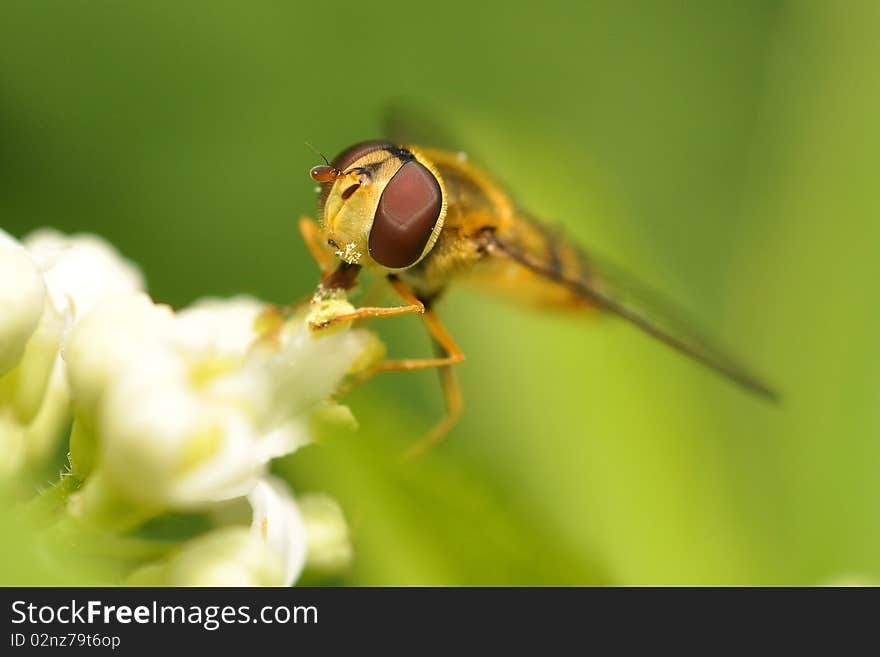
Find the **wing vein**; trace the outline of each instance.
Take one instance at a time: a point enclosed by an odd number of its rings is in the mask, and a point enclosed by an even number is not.
[[[778,402],[780,398],[778,392],[746,369],[722,351],[712,346],[704,337],[695,335],[693,329],[685,330],[682,325],[687,323],[675,319],[675,314],[667,310],[661,311],[656,302],[652,303],[642,294],[636,305],[653,308],[653,313],[638,309],[615,297],[613,290],[603,290],[611,280],[602,272],[597,270],[595,261],[581,254],[587,270],[582,280],[574,280],[560,273],[559,268],[544,264],[501,239],[496,234],[489,234],[488,241],[495,249],[536,274],[564,286],[574,293],[628,322],[648,335],[707,367],[752,393],[771,401]],[[659,323],[650,318],[652,314],[663,318]]]

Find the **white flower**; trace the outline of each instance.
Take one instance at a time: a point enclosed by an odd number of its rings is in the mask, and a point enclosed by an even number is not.
[[[17,422],[26,426],[37,413],[54,367],[62,330],[62,318],[51,303],[41,272],[25,249],[8,235],[0,231],[0,405],[12,412]]]
[[[194,586],[290,586],[297,580],[306,562],[307,554],[311,555],[315,548],[333,547],[329,545],[306,545],[310,539],[304,518],[286,483],[277,477],[267,476],[257,483],[247,498],[251,511],[251,525],[249,530],[242,526],[232,526],[212,531],[203,536],[188,542],[169,558],[148,564],[136,571],[127,582],[135,585]],[[236,518],[239,506],[220,506],[216,519]],[[325,496],[320,496],[322,506],[336,504]],[[332,553],[321,557],[333,561],[338,556]],[[337,534],[335,527],[330,533]]]
[[[384,354],[384,347],[371,332],[351,329],[351,322],[341,322],[316,333],[310,328],[352,308],[343,295],[321,295],[307,311],[287,319],[253,298],[206,299],[176,314],[168,307],[154,303],[144,292],[141,273],[99,238],[41,229],[20,243],[0,230],[0,472],[12,472],[28,459],[35,461],[49,454],[69,426],[71,474],[81,487],[66,499],[70,515],[106,531],[130,529],[166,511],[212,510],[217,518],[250,505],[250,526],[225,526],[187,542],[167,559],[143,567],[131,578],[133,583],[177,585],[291,585],[307,563],[324,570],[340,569],[350,562],[351,546],[341,508],[325,496],[305,496],[305,518],[284,481],[268,475],[270,461],[312,441],[310,426],[318,416],[354,424],[350,412],[328,400],[346,375],[362,370]]]
[[[86,427],[93,426],[98,463],[103,481],[133,503],[155,509],[196,509],[249,494],[265,474],[269,460],[292,451],[310,441],[309,422],[313,411],[326,399],[374,340],[367,331],[341,331],[322,339],[313,336],[301,316],[290,320],[269,337],[257,333],[253,325],[263,306],[250,298],[201,302],[173,317],[166,308],[154,306],[146,296],[109,298],[84,318],[71,335],[65,353],[79,424],[81,412]],[[91,443],[76,437],[70,450],[74,464],[91,461],[80,457],[79,445]],[[95,495],[84,495],[77,508],[87,516]]]
[[[329,334],[314,334],[309,327],[309,317],[297,316],[282,326],[278,334],[278,348],[274,353],[263,349],[256,350],[250,360],[251,365],[264,372],[269,384],[269,406],[267,410],[267,426],[270,431],[266,448],[271,457],[287,454],[311,440],[308,430],[308,421],[318,405],[334,392],[345,375],[365,368],[384,353],[384,347],[375,335],[367,330],[344,327]]]
[[[30,234],[23,239],[22,243],[43,273],[49,293],[56,308],[68,311],[71,325],[102,300],[115,295],[144,291],[144,279],[139,269],[121,257],[117,251],[105,241],[93,235],[65,235],[53,229],[41,229]]]
[[[70,420],[69,396],[63,362],[59,354],[65,335],[82,313],[102,299],[117,293],[128,293],[142,286],[142,279],[136,268],[122,260],[114,249],[96,237],[84,236],[67,237],[55,231],[37,231],[20,243],[0,230],[0,438],[4,446],[0,470],[9,473],[19,468],[25,455],[33,462],[49,455]]]
[[[215,336],[237,318],[225,307],[213,325],[193,314],[175,317],[168,307],[155,305],[144,295],[110,298],[85,317],[72,334],[64,353],[77,410],[95,433],[99,463],[106,480],[131,500],[154,507],[189,508],[248,494],[262,473],[267,459],[257,450],[260,437],[253,425],[248,401],[223,389],[221,382],[239,373],[245,347],[235,348]],[[242,383],[241,387],[257,395],[260,391]],[[261,388],[260,380],[252,380],[253,387]],[[74,449],[73,461],[81,460]]]
[[[248,497],[253,510],[251,532],[269,547],[280,560],[284,567],[284,584],[290,586],[297,579],[305,564],[307,548],[307,538],[306,527],[300,512],[288,487],[284,481],[271,476],[259,481]]]
[[[174,315],[169,307],[155,304],[146,294],[131,294],[108,299],[77,323],[67,341],[62,353],[77,410],[78,418],[86,417],[92,423],[97,420],[98,409],[111,385],[119,375],[140,361],[149,361],[162,351],[162,339],[170,335],[173,329]]]
[[[44,229],[32,233],[23,239],[22,244],[28,255],[40,270],[48,295],[41,322],[28,349],[27,357],[31,357],[31,350],[36,363],[30,365],[30,369],[41,374],[45,382],[57,364],[59,348],[64,344],[66,336],[83,316],[102,300],[119,295],[129,295],[143,290],[143,278],[136,267],[122,258],[112,246],[95,236],[85,235],[66,236],[56,230]],[[42,392],[38,382],[40,378],[33,375],[30,387]],[[33,394],[32,408],[35,412],[41,394]]]
[[[213,394],[209,384],[193,383],[189,364],[169,351],[158,355],[149,361],[140,361],[137,368],[118,378],[110,389],[99,419],[100,464],[119,489],[134,500],[172,508],[193,508],[247,494],[261,475],[267,461],[260,448],[260,435],[247,408],[241,408],[235,399]]]

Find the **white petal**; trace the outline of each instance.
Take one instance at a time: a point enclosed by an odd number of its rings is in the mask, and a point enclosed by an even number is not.
[[[149,361],[149,355],[161,349],[163,337],[171,330],[173,315],[168,307],[155,305],[145,294],[133,294],[109,299],[100,304],[77,324],[67,341],[62,354],[66,364],[71,391],[79,413],[84,414],[94,423],[99,401],[112,379],[136,360]]]
[[[347,330],[320,337],[314,336],[305,323],[291,321],[283,328],[281,349],[265,366],[274,390],[273,403],[278,414],[276,424],[283,424],[286,419],[302,413],[330,396],[359,357],[373,342],[369,333],[364,330]]]
[[[253,512],[251,532],[262,540],[281,560],[284,565],[285,585],[292,585],[298,577],[305,563],[307,548],[306,529],[301,515],[288,486],[284,481],[276,477],[266,477],[256,485],[248,498],[252,506]]]
[[[251,297],[239,296],[226,300],[211,298],[203,299],[178,313],[177,322],[176,341],[185,347],[195,351],[203,350],[221,354],[243,356],[257,336],[254,331],[254,322],[264,307],[263,303]]]
[[[24,248],[18,241],[8,233],[1,228],[0,229],[0,247]]]
[[[8,401],[14,409],[19,421],[25,424],[30,423],[39,411],[53,371],[58,367],[59,352],[64,326],[64,318],[55,310],[54,305],[50,302],[45,304],[43,314],[35,330],[27,344],[22,358],[16,367],[4,377],[5,385],[11,394]]]
[[[68,236],[52,229],[41,229],[24,238],[23,243],[44,274],[47,287],[57,309],[70,309],[73,322],[89,311],[101,300],[119,294],[138,292],[144,290],[144,279],[138,268],[121,257],[114,247],[98,237],[89,235],[78,235]]]
[[[169,352],[163,356],[153,355],[148,362],[140,361],[108,391],[100,416],[99,429],[104,467],[108,477],[129,496],[146,504],[179,508],[194,508],[247,494],[264,471],[265,462],[255,448],[258,438],[248,417],[233,405],[219,403],[200,394],[190,386],[185,363]]]
[[[0,245],[0,376],[11,370],[23,356],[25,347],[36,329],[44,310],[46,292],[41,274],[32,260],[23,250],[4,238]]]
[[[277,427],[262,436],[259,445],[259,449],[266,461],[290,454],[313,441],[308,429],[307,422],[302,420],[294,420]]]
[[[106,299],[76,325],[64,350],[79,427],[97,438],[99,466],[107,482],[125,498],[149,509],[196,509],[252,493],[271,459],[288,453],[309,442],[308,422],[317,404],[331,394],[373,338],[365,331],[342,331],[321,339],[313,337],[301,319],[288,321],[275,342],[267,341],[252,349],[254,320],[263,307],[253,299],[239,298],[229,302],[207,301],[174,317],[144,296],[131,295]],[[272,540],[283,553],[289,577],[296,577],[304,559],[305,543],[277,543],[293,528],[302,527],[289,493],[281,511],[271,513],[273,526],[285,528]],[[263,507],[281,504],[269,501],[265,484],[256,498]],[[90,463],[91,452],[77,455],[76,462]]]

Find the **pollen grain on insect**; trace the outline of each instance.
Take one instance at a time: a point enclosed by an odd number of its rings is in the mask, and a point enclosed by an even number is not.
[[[362,254],[356,250],[356,244],[352,242],[346,244],[344,250],[340,249],[335,252],[335,255],[346,262],[353,264],[357,264],[360,260]]]

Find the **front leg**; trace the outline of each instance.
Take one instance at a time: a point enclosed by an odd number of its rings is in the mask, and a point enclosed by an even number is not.
[[[323,317],[318,321],[314,321],[310,325],[313,330],[319,330],[328,328],[340,322],[347,322],[362,318],[387,317],[413,313],[425,313],[424,305],[403,282],[393,276],[389,276],[388,280],[392,287],[406,303],[406,305],[390,307],[362,307],[350,312],[335,315],[328,317]],[[326,279],[322,286],[323,287],[332,282],[339,272],[348,270],[344,267],[340,267],[337,272]],[[340,289],[348,289],[344,286],[339,287],[330,287],[329,291]],[[353,281],[345,284],[353,285]]]
[[[399,371],[433,368],[438,368],[445,401],[445,413],[442,419],[404,454],[405,459],[416,458],[447,436],[459,419],[462,409],[462,396],[452,366],[463,361],[464,355],[433,310],[427,310],[423,301],[418,298],[407,285],[394,275],[387,277],[391,286],[407,305],[392,307],[365,307],[313,321],[310,325],[313,330],[325,329],[338,323],[362,318],[394,316],[417,312],[421,314],[435,347],[436,358],[385,360],[351,379],[345,389],[350,390],[380,372]],[[343,263],[332,275],[325,277],[312,303],[318,303],[335,293],[343,292],[353,287],[359,266]]]
[[[346,391],[362,383],[373,376],[382,372],[399,371],[409,371],[418,369],[437,368],[444,398],[445,412],[442,418],[425,434],[402,455],[405,460],[411,460],[420,456],[433,446],[445,438],[458,421],[462,411],[462,394],[453,367],[464,360],[464,355],[434,311],[429,309],[423,313],[423,320],[433,342],[436,354],[436,358],[429,358],[386,360],[354,377],[346,387]]]

